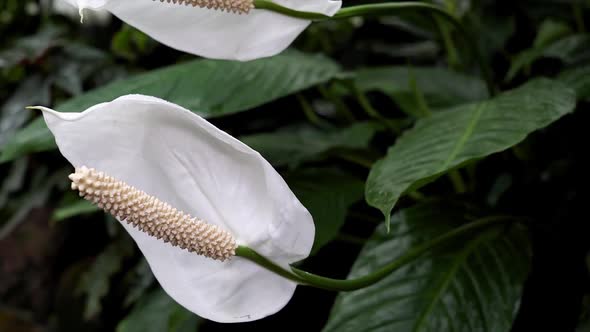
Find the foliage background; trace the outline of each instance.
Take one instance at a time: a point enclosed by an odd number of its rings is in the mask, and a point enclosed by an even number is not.
[[[530,331],[538,327],[555,331],[587,331],[590,306],[588,294],[586,195],[587,108],[590,95],[590,37],[588,33],[589,1],[435,1],[458,17],[476,39],[499,91],[513,91],[490,100],[470,50],[459,33],[443,22],[416,13],[315,23],[306,30],[286,53],[249,63],[203,60],[169,49],[112,17],[95,14],[79,25],[77,13],[56,8],[52,1],[0,0],[0,331],[240,331],[293,328],[332,331]],[[32,103],[54,107],[62,111],[81,111],[89,106],[134,91],[161,96],[208,117],[213,123],[261,152],[280,172],[316,220],[317,236],[312,256],[302,264],[304,269],[335,277],[365,274],[429,239],[460,224],[491,215],[526,216],[522,225],[472,235],[440,248],[371,288],[344,295],[300,286],[291,302],[280,313],[258,322],[227,325],[204,321],[175,304],[158,286],[136,246],[112,219],[83,202],[68,190],[67,175],[70,169],[35,113],[23,109]],[[395,203],[390,233],[386,233],[382,214],[367,203],[386,211]],[[465,138],[463,145],[444,145],[455,142],[455,134]],[[345,1],[346,6],[365,1]]]

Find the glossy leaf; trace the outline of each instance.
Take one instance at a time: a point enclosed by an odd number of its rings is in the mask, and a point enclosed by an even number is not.
[[[468,104],[437,113],[427,118],[419,120],[414,128],[404,133],[388,151],[385,158],[375,163],[369,174],[366,186],[366,199],[369,204],[381,210],[386,217],[387,225],[391,210],[401,195],[410,189],[416,189],[452,169],[474,159],[483,157],[506,149],[520,142],[529,134],[538,129],[543,128],[567,113],[572,112],[575,106],[575,92],[561,83],[545,79],[540,79],[526,84],[519,88],[502,94],[497,97],[484,102]]]
[[[509,229],[501,226],[470,234],[454,242],[439,248],[396,271],[375,285],[358,291],[339,294],[324,332],[368,332],[385,331],[408,332],[450,331],[483,331],[508,332],[518,308],[522,285],[528,272],[529,260],[528,240],[524,232],[513,226]],[[369,273],[386,264],[396,257],[421,244],[464,223],[465,211],[457,207],[451,207],[446,203],[429,204],[416,206],[399,212],[392,217],[392,232],[388,234],[384,226],[380,226],[357,258],[349,277],[358,277]]]
[[[147,295],[135,305],[134,309],[125,319],[121,321],[117,327],[117,332],[196,332],[202,320],[202,319],[182,307],[171,299],[161,288]]]
[[[433,67],[387,66],[389,67],[381,67],[362,69],[355,73],[354,83],[358,89],[365,92],[372,91],[379,91],[390,96],[404,109],[410,113],[417,108],[415,90],[419,91],[424,97],[430,107],[435,108],[454,106],[465,102],[483,100],[488,96],[485,84],[481,79],[455,72],[445,68]]]
[[[313,249],[312,253],[316,252],[323,246],[335,238],[345,221],[349,207],[354,203],[362,199],[363,195],[363,181],[350,175],[335,169],[308,169],[295,172],[286,177],[287,182],[298,198],[313,216],[316,229]]]
[[[320,129],[308,126],[304,126],[284,128],[272,133],[263,133],[240,137],[240,140],[262,154],[272,165],[279,166],[288,165],[293,167],[303,162],[320,158],[326,153],[333,149],[339,148],[348,149],[362,149],[367,147],[370,141],[380,126],[373,123],[357,123],[349,127],[340,129]]]
[[[95,104],[112,100],[122,95],[139,93],[159,97],[182,106],[208,118],[231,114],[251,109],[276,99],[327,81],[339,74],[340,70],[337,64],[326,57],[293,52],[287,52],[278,56],[243,63],[218,60],[197,60],[156,70],[127,79],[119,80],[71,99],[55,109],[61,112],[80,112]],[[31,152],[43,151],[55,148],[53,138],[41,119],[36,119],[33,123],[21,130],[3,147],[0,162],[4,162]]]

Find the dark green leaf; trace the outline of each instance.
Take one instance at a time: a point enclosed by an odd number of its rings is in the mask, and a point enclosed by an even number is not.
[[[240,62],[217,60],[197,60],[156,70],[127,79],[119,80],[71,99],[56,108],[61,112],[80,112],[95,104],[110,101],[124,94],[144,94],[159,97],[178,104],[208,118],[231,114],[251,109],[276,99],[330,80],[341,72],[338,65],[328,58],[317,55],[309,55],[297,52],[287,52],[278,56],[247,62]],[[4,162],[31,152],[45,151],[56,147],[53,138],[40,117],[15,135],[4,148],[0,157],[0,162]]]
[[[556,21],[552,19],[548,19],[543,21],[538,31],[535,39],[533,43],[533,47],[535,48],[547,46],[553,42],[562,38],[566,36],[572,32],[571,28],[566,24],[564,22]]]
[[[59,221],[81,215],[94,213],[100,210],[97,206],[84,199],[77,199],[76,201],[70,202],[65,203],[60,206],[54,210],[52,217],[52,221]]]
[[[586,100],[590,99],[590,64],[589,66],[579,67],[575,68],[565,71],[559,75],[559,80],[575,90],[577,94],[578,99],[582,100]]]
[[[391,66],[387,67],[368,68],[357,71],[354,81],[358,89],[363,92],[372,91],[380,91],[390,96],[405,110],[409,113],[418,108],[415,93],[416,88],[423,95],[430,107],[437,108],[454,106],[465,102],[483,100],[488,96],[485,84],[481,79],[468,76],[441,67],[424,67]]]
[[[445,111],[438,112],[428,118],[420,119],[414,128],[406,132],[389,150],[385,158],[375,163],[369,175],[366,186],[366,198],[368,203],[382,211],[387,221],[393,207],[401,195],[411,188],[415,189],[419,186],[433,180],[442,174],[471,160],[489,155],[506,149],[520,142],[530,133],[546,126],[573,110],[575,106],[575,92],[560,83],[545,79],[540,79],[528,83],[519,88],[502,94],[495,98],[483,102],[468,104]]]
[[[31,113],[25,109],[26,106],[42,104],[47,104],[50,100],[50,86],[48,82],[39,75],[32,75],[23,81],[16,89],[10,98],[4,103],[0,109],[0,148],[6,143],[29,118]]]
[[[407,332],[453,331],[476,331],[505,332],[509,331],[518,307],[522,285],[527,274],[529,263],[529,246],[525,233],[513,227],[508,230],[501,226],[467,236],[439,248],[396,271],[375,285],[355,292],[341,293],[337,299],[324,332],[345,332],[384,331]],[[361,252],[350,273],[350,278],[362,276],[374,271],[410,249],[449,231],[465,222],[463,210],[444,204],[424,204],[398,212],[392,219],[392,232],[388,234],[384,225],[380,226]]]
[[[285,178],[291,188],[302,203],[312,214],[316,228],[314,244],[312,251],[314,253],[318,251],[321,247],[335,238],[344,222],[350,205],[362,199],[363,195],[363,181],[340,171],[333,169],[307,169],[292,173]]]
[[[526,50],[518,54],[513,60],[504,81],[510,81],[522,70],[528,68],[537,60],[544,57],[558,59],[567,64],[575,63],[590,57],[587,46],[590,42],[590,35],[584,34],[577,34],[564,37],[547,44]]]
[[[240,140],[262,154],[270,162],[276,166],[288,165],[293,167],[303,162],[320,158],[324,154],[332,149],[338,148],[355,149],[365,149],[380,126],[373,123],[357,123],[349,127],[341,129],[324,130],[307,126],[285,128],[272,133],[263,133],[240,137]]]
[[[133,309],[133,310],[117,327],[117,332],[196,332],[198,327],[202,321],[201,318],[186,310],[171,299],[161,288],[144,297]]]
[[[110,287],[110,280],[113,275],[118,272],[122,267],[123,260],[133,252],[133,243],[128,237],[121,237],[115,242],[108,245],[106,249],[97,256],[91,267],[82,277],[76,289],[77,293],[82,294],[86,296],[86,303],[84,313],[85,318],[89,319],[101,312],[101,300],[108,294]]]

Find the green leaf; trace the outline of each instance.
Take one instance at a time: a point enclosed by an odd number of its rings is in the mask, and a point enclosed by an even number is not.
[[[116,331],[119,332],[196,332],[203,320],[197,316],[185,309],[175,302],[160,288],[144,297],[134,307],[131,313],[122,321],[118,325]]]
[[[559,76],[558,79],[576,91],[579,100],[590,100],[590,65],[586,66],[578,67],[562,72]]]
[[[538,32],[533,43],[534,48],[546,46],[555,41],[572,33],[571,29],[566,23],[554,20],[550,18],[542,22]]]
[[[182,106],[197,113],[202,116],[208,118],[232,114],[250,109],[321,83],[329,81],[340,73],[340,69],[336,63],[324,56],[310,55],[292,51],[273,57],[247,62],[241,62],[218,60],[197,60],[152,71],[127,79],[119,80],[71,99],[56,108],[61,112],[80,112],[95,104],[110,101],[124,94],[144,94],[159,97]],[[0,162],[5,162],[28,153],[49,150],[56,147],[53,138],[42,119],[38,118],[27,127],[18,132],[4,147],[0,156]]]
[[[354,203],[362,199],[363,195],[363,181],[341,171],[334,169],[307,169],[294,172],[286,176],[286,180],[290,187],[302,203],[309,211],[312,214],[316,228],[314,244],[312,253],[316,252],[323,246],[335,238],[345,221],[349,207]]]
[[[77,287],[76,293],[86,295],[86,301],[84,313],[85,318],[89,319],[97,315],[101,310],[101,300],[108,294],[110,287],[110,278],[122,268],[123,260],[133,253],[133,243],[127,237],[123,237],[108,245],[106,249],[97,256],[91,267],[82,277]]]
[[[341,293],[336,300],[324,332],[345,332],[384,331],[407,332],[452,331],[483,331],[498,332],[509,331],[518,308],[522,285],[527,275],[530,262],[528,239],[523,231],[512,227],[508,230],[501,226],[470,235],[439,248],[396,271],[375,285],[353,292]],[[397,256],[464,223],[465,210],[442,202],[424,204],[400,211],[392,219],[392,232],[388,233],[384,225],[380,226],[361,252],[352,269],[349,279],[365,275],[390,262]]]
[[[576,34],[561,38],[546,45],[531,48],[522,52],[515,56],[504,80],[508,82],[512,80],[520,71],[529,67],[537,60],[541,58],[553,58],[558,59],[567,64],[575,63],[588,58],[590,55],[587,50],[587,46],[590,42],[590,35],[586,34]]]
[[[72,202],[66,202],[55,209],[52,216],[52,220],[56,222],[59,221],[81,215],[94,213],[100,210],[97,206],[84,199],[79,198]]]
[[[240,137],[240,140],[262,154],[269,162],[276,166],[282,166],[287,165],[294,167],[303,162],[320,158],[326,153],[333,149],[339,148],[348,149],[365,149],[374,135],[381,127],[379,124],[364,122],[366,123],[357,123],[347,128],[338,129],[324,130],[308,126],[303,126],[284,128],[272,133],[263,133]]]
[[[548,125],[574,109],[575,105],[575,92],[560,83],[546,79],[540,79],[528,83],[517,89],[503,93],[495,98],[482,102],[463,105],[449,110],[438,112],[427,118],[418,120],[414,128],[404,133],[388,151],[386,157],[374,164],[367,181],[365,191],[367,202],[382,211],[388,225],[390,212],[400,196],[410,189],[416,189],[450,170],[474,159],[481,158],[506,149],[520,142],[529,134]]]
[[[416,89],[423,94],[429,106],[433,108],[449,107],[471,101],[485,100],[488,96],[485,84],[481,79],[458,73],[444,68],[432,67],[389,66],[363,69],[357,71],[354,80],[356,86],[361,92],[379,91],[390,96],[406,111],[411,114],[418,107],[415,95]]]
[[[0,149],[28,119],[31,114],[25,110],[25,107],[34,104],[45,104],[50,102],[50,83],[39,75],[32,75],[22,81],[12,94],[0,108]]]

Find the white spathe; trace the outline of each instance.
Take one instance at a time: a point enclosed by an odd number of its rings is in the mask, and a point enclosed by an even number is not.
[[[153,97],[141,95],[127,95],[106,103],[98,104],[80,113],[60,113],[44,107],[39,107],[49,128],[55,137],[59,150],[74,167],[86,166],[92,167],[141,190],[193,216],[222,227],[233,234],[239,244],[248,246],[283,267],[307,257],[312,247],[315,229],[311,215],[298,200],[281,177],[260,154],[195,114],[175,104]],[[201,317],[220,322],[239,322],[256,320],[277,312],[290,300],[297,284],[238,256],[222,262],[191,253],[152,237],[119,220],[134,239],[145,256],[155,276],[165,291],[180,304]]]
[[[189,53],[209,58],[245,61],[275,55],[287,48],[293,41],[312,21],[295,18],[267,10],[253,9],[247,14],[237,14],[208,9],[151,0],[57,0],[67,2],[82,10],[105,9],[129,24],[144,32],[165,45]],[[333,16],[341,7],[341,1],[323,0],[272,0],[277,4],[299,11],[313,12]]]

